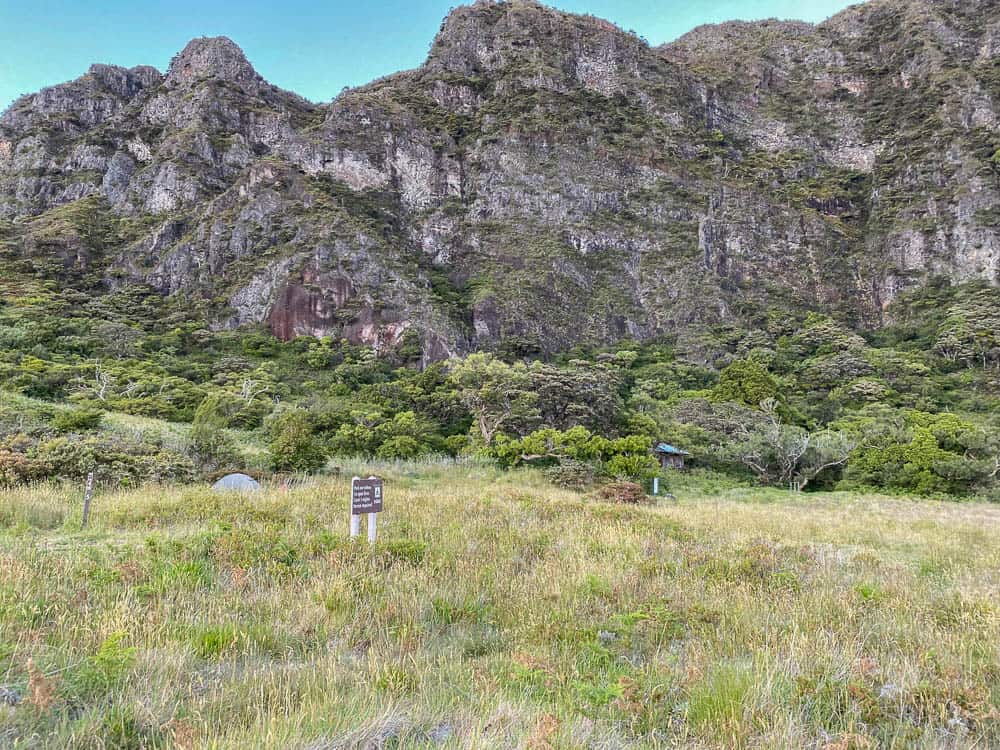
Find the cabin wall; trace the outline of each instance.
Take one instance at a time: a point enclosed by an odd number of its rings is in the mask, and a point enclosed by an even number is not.
[[[661,467],[665,469],[669,468],[684,469],[684,456],[668,455],[662,455],[661,453],[660,458]]]

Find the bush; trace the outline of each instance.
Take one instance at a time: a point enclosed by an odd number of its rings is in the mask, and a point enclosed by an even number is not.
[[[624,504],[645,504],[650,502],[649,498],[641,485],[630,482],[615,482],[604,486],[599,489],[597,494],[600,499],[609,502]]]
[[[558,464],[545,468],[544,473],[546,479],[554,485],[571,489],[582,489],[593,484],[596,474],[594,468],[590,464],[572,459],[565,458],[560,460]]]
[[[659,473],[659,463],[652,455],[646,454],[621,454],[613,456],[605,465],[604,474],[609,477],[620,480],[644,483],[649,481]]]
[[[121,630],[113,633],[104,640],[94,655],[86,660],[69,678],[80,693],[96,695],[108,692],[123,681],[134,664],[137,651],[135,647],[125,645],[129,635]]]
[[[320,442],[314,435],[311,421],[308,413],[301,409],[291,409],[278,413],[268,424],[271,437],[270,447],[274,469],[281,471],[295,471],[310,472],[322,468],[326,462],[326,455]]]
[[[190,452],[193,458],[204,467],[213,469],[236,462],[236,450],[229,436],[225,433],[224,428],[228,421],[227,409],[224,398],[220,395],[214,394],[205,398],[196,410],[190,435]]]
[[[91,471],[95,472],[97,480],[103,484],[123,486],[131,486],[148,481],[164,482],[169,481],[191,481],[195,474],[195,467],[187,457],[144,443],[129,443],[119,440],[104,440],[93,438],[70,440],[63,436],[42,442],[34,449],[32,457],[38,465],[48,467],[50,474],[61,478],[82,479]]]
[[[407,459],[414,458],[422,453],[420,444],[415,438],[403,435],[390,438],[384,442],[376,451],[376,457],[384,459]]]
[[[423,561],[428,549],[428,544],[422,541],[406,539],[390,540],[383,546],[383,555],[390,562],[405,562],[414,565],[418,565]]]
[[[21,453],[0,449],[0,488],[6,488],[42,480],[51,475],[52,467],[42,461],[30,459]]]
[[[54,429],[61,433],[75,433],[98,430],[101,425],[103,418],[103,412],[95,409],[74,409],[56,413],[52,421]]]
[[[452,456],[457,456],[461,455],[467,451],[471,444],[470,437],[464,434],[462,435],[451,435],[444,439],[444,443],[445,451]]]
[[[754,407],[768,399],[781,400],[783,393],[777,380],[760,364],[751,360],[740,360],[732,363],[720,373],[719,381],[712,391],[712,401],[735,402]]]
[[[434,433],[432,424],[412,411],[399,412],[389,419],[380,409],[355,409],[350,412],[350,422],[341,423],[330,442],[331,450],[338,455],[364,455],[387,459],[407,459],[430,453],[441,448],[441,439]]]

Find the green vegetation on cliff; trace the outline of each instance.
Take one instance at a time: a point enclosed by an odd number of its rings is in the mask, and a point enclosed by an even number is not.
[[[487,454],[510,466],[525,463],[551,469],[552,478],[573,483],[574,470],[587,482],[603,476],[645,481],[655,472],[645,460],[654,441],[669,441],[693,453],[690,463],[751,482],[784,486],[794,481],[808,488],[872,488],[929,495],[979,495],[997,499],[1000,458],[1000,349],[995,322],[1000,316],[1000,292],[986,285],[940,283],[904,297],[889,311],[896,323],[866,337],[828,316],[772,310],[756,329],[732,325],[688,330],[656,344],[624,341],[612,349],[577,348],[557,357],[479,354],[420,367],[420,346],[377,354],[346,341],[301,337],[282,343],[265,331],[211,331],[172,308],[170,300],[133,286],[97,297],[26,280],[0,309],[0,482],[10,486],[49,477],[80,478],[93,468],[107,485],[212,474],[239,467],[260,472],[322,469],[327,457],[360,456],[407,459],[425,455]]]

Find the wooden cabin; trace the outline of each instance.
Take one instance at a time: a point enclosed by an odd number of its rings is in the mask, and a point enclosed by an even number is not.
[[[683,469],[685,464],[685,457],[692,455],[667,443],[659,443],[654,449],[655,454],[659,460],[662,469]]]

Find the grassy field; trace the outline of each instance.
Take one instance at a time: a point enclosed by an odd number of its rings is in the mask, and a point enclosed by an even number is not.
[[[1000,747],[1000,507],[883,498],[678,486],[678,500],[645,507],[612,506],[546,485],[534,472],[503,473],[476,464],[375,467],[387,480],[379,543],[373,548],[347,540],[347,479],[323,479],[286,492],[275,487],[251,497],[215,495],[203,489],[162,487],[96,496],[91,528],[80,530],[80,488],[43,487],[0,493],[0,748],[512,748],[898,748]]]

